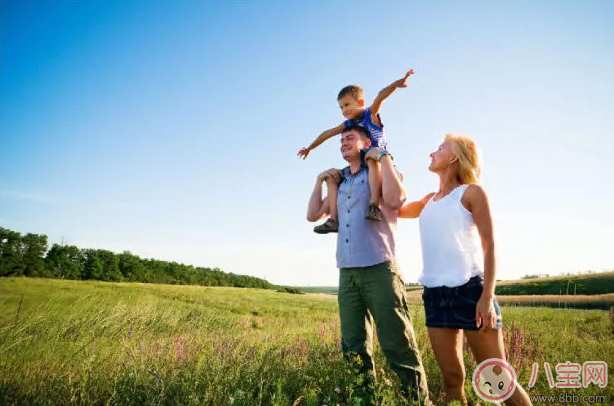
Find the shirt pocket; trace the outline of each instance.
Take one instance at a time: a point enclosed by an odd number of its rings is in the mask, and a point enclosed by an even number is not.
[[[370,197],[370,189],[368,181],[368,176],[364,176],[363,178],[357,180],[351,189],[353,194],[355,195],[356,199],[361,200],[361,201],[366,199],[368,204]]]

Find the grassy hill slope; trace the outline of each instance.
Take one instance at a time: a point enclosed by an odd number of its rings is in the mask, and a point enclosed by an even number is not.
[[[0,284],[0,405],[229,405],[320,406],[324,404],[357,405],[360,389],[341,356],[337,302],[332,295],[295,295],[268,290],[213,287],[71,281],[33,278],[2,278]],[[533,362],[552,364],[614,359],[614,315],[605,311],[535,308],[503,307],[504,327],[507,349],[521,384],[526,387]],[[440,374],[427,337],[422,306],[411,305],[410,310],[433,398],[439,405],[443,400]],[[378,404],[383,406],[402,405],[395,376],[386,365],[377,343],[374,351],[379,377],[376,390]],[[614,400],[614,386],[600,389],[594,385],[574,390],[579,395],[603,395]],[[530,394],[557,394],[560,389],[549,389],[545,375],[541,374]],[[471,355],[465,352],[467,371],[466,389],[470,401],[477,400],[469,381],[475,365]],[[614,368],[609,368],[608,381],[614,381]]]
[[[497,283],[496,292],[497,295],[581,295],[592,295],[614,293],[614,271],[608,272],[580,275],[548,277],[544,278],[526,279],[515,281],[502,281]]]

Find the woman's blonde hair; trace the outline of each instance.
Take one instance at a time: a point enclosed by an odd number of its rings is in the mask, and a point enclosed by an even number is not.
[[[474,184],[479,182],[481,172],[481,168],[478,148],[474,141],[470,138],[465,136],[453,134],[446,134],[444,141],[451,141],[451,148],[454,155],[458,158],[459,164],[457,175],[460,182],[464,184]]]

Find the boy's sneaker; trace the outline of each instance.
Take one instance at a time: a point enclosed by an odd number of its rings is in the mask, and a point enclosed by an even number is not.
[[[373,203],[371,203],[368,208],[365,218],[366,219],[373,221],[380,221],[382,220],[382,216],[381,211],[377,204]]]
[[[338,232],[338,221],[335,220],[331,218],[328,218],[324,223],[315,227],[314,228],[314,232],[318,233],[319,234],[324,234],[334,232]]]

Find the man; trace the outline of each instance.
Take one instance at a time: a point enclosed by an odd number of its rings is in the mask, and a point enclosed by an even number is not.
[[[368,372],[367,376],[374,377],[375,371],[372,354],[373,320],[375,321],[380,346],[391,367],[399,375],[405,394],[412,400],[423,400],[428,397],[428,389],[406,301],[404,284],[396,264],[396,226],[398,211],[405,199],[405,189],[388,153],[378,148],[371,149],[364,158],[377,160],[381,163],[382,189],[382,221],[375,222],[366,220],[364,214],[370,202],[370,193],[367,168],[361,164],[360,151],[370,147],[370,141],[364,128],[356,126],[346,129],[341,136],[341,153],[349,165],[341,171],[332,169],[319,174],[308,205],[307,221],[315,222],[329,214],[328,197],[322,199],[322,183],[326,181],[328,196],[336,193],[338,202],[339,228],[337,242],[337,265],[340,271],[338,303],[340,312],[342,347],[345,356],[359,355],[362,365],[362,372]]]

